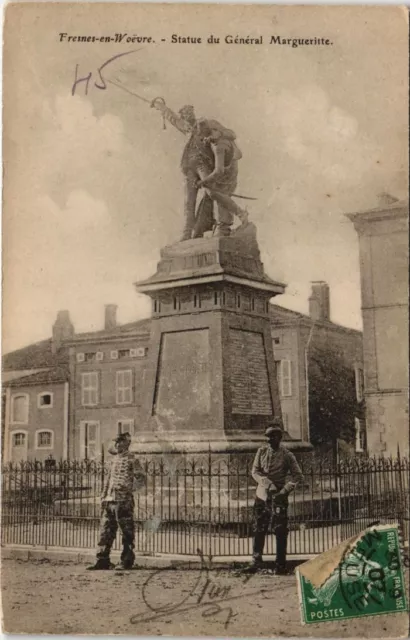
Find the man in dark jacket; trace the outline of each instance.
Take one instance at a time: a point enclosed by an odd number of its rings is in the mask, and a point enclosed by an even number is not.
[[[258,484],[254,507],[254,537],[252,566],[256,569],[262,566],[262,557],[266,535],[271,523],[276,537],[276,573],[281,574],[286,573],[286,559],[288,528],[288,497],[291,492],[303,479],[302,473],[294,455],[281,444],[283,432],[282,421],[276,417],[271,425],[266,429],[265,434],[268,440],[268,445],[260,448],[256,454],[252,469],[252,476]],[[286,481],[289,473],[292,481]]]

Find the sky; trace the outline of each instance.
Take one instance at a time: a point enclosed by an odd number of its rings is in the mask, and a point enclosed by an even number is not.
[[[407,191],[408,83],[407,29],[403,10],[397,7],[291,7],[175,6],[34,4],[9,8],[6,15],[4,64],[3,352],[49,337],[58,309],[68,309],[77,332],[102,329],[105,304],[116,303],[121,324],[150,315],[150,300],[135,291],[133,283],[154,274],[161,247],[178,241],[183,225],[183,181],[179,164],[186,138],[169,124],[165,130],[158,112],[111,84],[103,91],[94,86],[98,67],[115,54],[134,51],[106,66],[103,77],[117,81],[149,100],[161,95],[173,110],[192,103],[198,116],[213,117],[235,131],[243,157],[239,164],[238,192],[258,199],[249,203],[249,217],[256,225],[265,270],[271,278],[287,283],[286,293],[273,299],[277,304],[307,313],[310,281],[323,280],[330,284],[332,321],[361,329],[359,251],[356,231],[344,214],[378,206],[378,194],[386,192],[403,199]],[[137,34],[154,37],[154,45],[59,42],[61,31],[73,35]],[[269,44],[270,36],[330,38],[333,46],[295,48]],[[170,44],[172,33],[206,38],[211,33],[221,38],[221,44]],[[229,45],[222,43],[226,34],[265,37],[262,45]],[[71,95],[77,64],[78,74],[93,73],[86,95],[84,82]]]

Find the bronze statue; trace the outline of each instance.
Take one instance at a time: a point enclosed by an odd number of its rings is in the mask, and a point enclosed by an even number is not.
[[[215,227],[215,235],[226,236],[230,234],[235,215],[239,218],[243,225],[247,225],[248,213],[236,204],[232,198],[237,185],[238,162],[242,155],[236,144],[236,134],[231,130],[226,128],[217,121],[203,118],[197,120],[193,106],[187,105],[181,108],[178,115],[167,107],[163,98],[156,98],[151,105],[160,111],[163,117],[185,135],[189,135],[189,139],[185,146],[181,161],[181,168],[185,178],[185,201],[184,205],[185,223],[181,241],[196,237],[201,237],[205,231],[211,230]],[[201,187],[205,192],[196,214],[197,194]],[[213,202],[217,203],[216,222],[214,219]]]

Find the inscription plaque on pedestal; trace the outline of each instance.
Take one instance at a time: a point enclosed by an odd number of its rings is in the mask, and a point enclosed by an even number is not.
[[[272,415],[272,402],[269,383],[269,379],[263,337],[262,333],[248,331],[236,329],[231,329],[229,335],[229,350],[231,378],[232,414],[257,415]]]
[[[209,415],[210,407],[209,335],[208,329],[177,331],[162,334],[154,407],[154,415],[166,417],[177,428],[188,421],[203,418]]]

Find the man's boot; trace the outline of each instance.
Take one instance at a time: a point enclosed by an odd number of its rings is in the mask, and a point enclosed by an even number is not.
[[[88,566],[86,569],[91,571],[95,570],[109,570],[114,569],[114,565],[110,562],[110,558],[109,557],[107,558],[98,558],[95,564],[93,565]]]
[[[251,565],[252,568],[258,569],[262,568],[263,564],[263,559],[261,554],[254,554],[252,558]]]
[[[287,545],[288,531],[287,526],[282,524],[283,525],[278,525],[275,532],[276,536],[276,557],[275,574],[280,575],[287,575],[286,560]]]
[[[134,564],[135,559],[135,555],[133,549],[129,544],[125,544],[121,555],[121,559],[119,564],[114,568],[117,570],[131,570]]]
[[[253,550],[252,559],[250,567],[255,571],[261,569],[263,566],[263,555],[262,557],[264,547],[265,539],[265,535],[262,531],[257,531],[254,536],[253,546]]]

